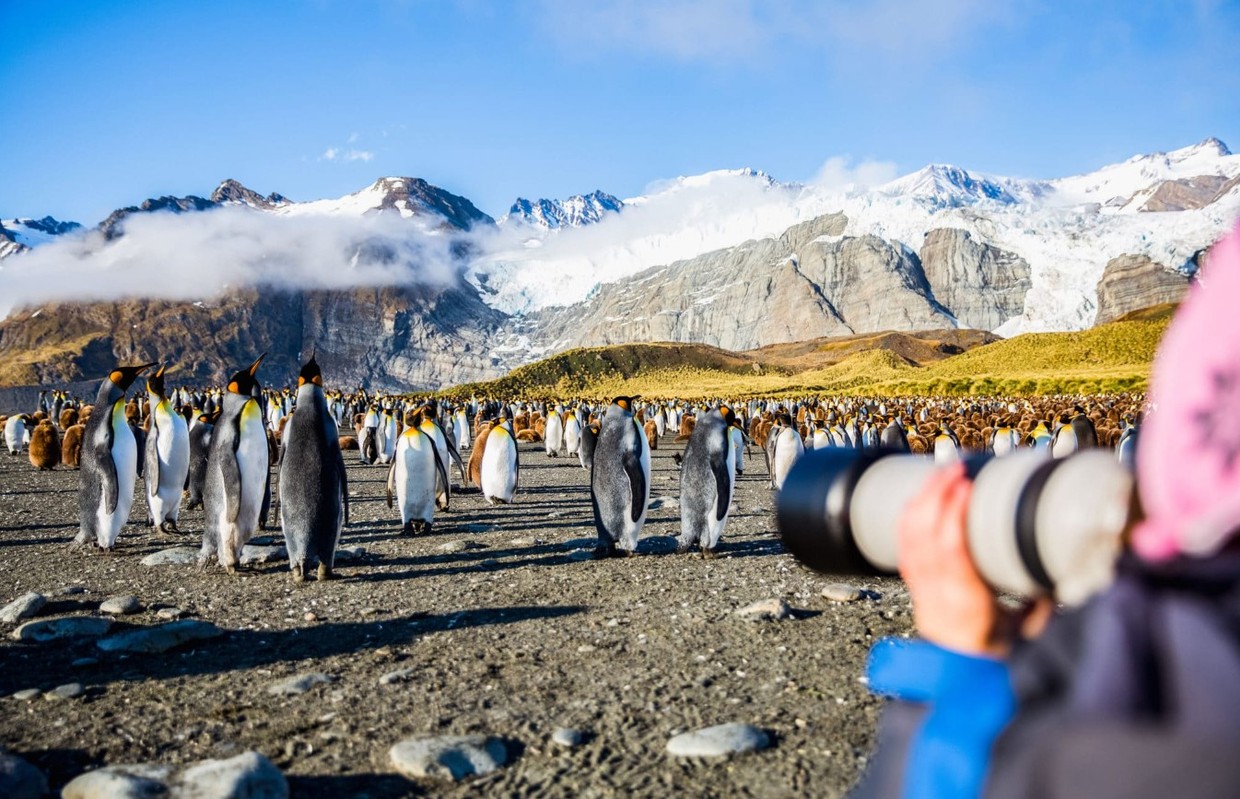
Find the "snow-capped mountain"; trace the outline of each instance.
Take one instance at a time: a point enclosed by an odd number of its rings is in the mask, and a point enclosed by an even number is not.
[[[0,220],[0,227],[7,231],[11,236],[12,241],[25,247],[35,247],[53,240],[58,237],[81,229],[81,225],[77,222],[57,220],[50,216],[46,216],[40,219],[22,218]]]
[[[274,212],[289,215],[334,215],[355,216],[392,211],[405,218],[416,218],[422,221],[437,217],[452,228],[468,230],[478,226],[493,227],[494,219],[479,210],[466,198],[450,193],[419,178],[403,177],[383,177],[364,189],[337,199],[328,199],[282,205]]]
[[[525,198],[518,198],[498,223],[501,227],[519,224],[554,230],[566,227],[580,227],[598,222],[607,214],[619,212],[625,206],[622,200],[599,190],[584,195],[574,195],[564,200],[542,199],[531,201]]]

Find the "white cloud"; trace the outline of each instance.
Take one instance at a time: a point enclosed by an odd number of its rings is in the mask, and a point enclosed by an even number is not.
[[[372,160],[374,156],[374,153],[370,151],[356,150],[350,150],[343,156],[346,161],[359,161],[368,162]]]
[[[328,147],[320,157],[320,160],[324,160],[331,161],[336,160],[339,152],[336,148]]]
[[[852,167],[850,156],[836,156],[827,159],[810,181],[813,186],[830,191],[853,192],[892,182],[898,175],[897,165],[891,162],[865,160]]]
[[[138,296],[168,299],[208,299],[240,286],[270,286],[291,289],[338,289],[376,285],[441,284],[452,279],[458,266],[452,251],[455,239],[425,228],[420,220],[402,218],[394,214],[370,214],[359,217],[331,216],[287,216],[228,206],[203,212],[135,214],[124,223],[124,236],[108,242],[95,230],[81,237],[55,241],[5,260],[0,269],[0,319],[15,308],[53,301],[106,301]]]

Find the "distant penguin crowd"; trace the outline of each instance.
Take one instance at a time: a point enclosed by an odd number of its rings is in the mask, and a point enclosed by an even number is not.
[[[180,527],[181,509],[202,507],[205,517],[198,563],[237,571],[245,543],[275,522],[284,534],[293,581],[332,579],[336,550],[349,518],[347,458],[386,469],[387,502],[405,535],[428,534],[464,485],[474,488],[491,505],[519,502],[521,457],[575,458],[588,480],[599,558],[635,555],[650,505],[651,453],[667,442],[685,444],[673,457],[680,473],[678,552],[713,558],[720,551],[738,480],[757,451],[770,489],[779,492],[793,465],[806,451],[828,447],[885,448],[951,463],[978,452],[1000,457],[1026,449],[1059,459],[1082,449],[1107,448],[1124,464],[1133,465],[1144,404],[1142,394],[1028,398],[834,397],[737,398],[696,401],[619,396],[614,398],[416,397],[329,390],[314,356],[302,366],[295,386],[265,390],[260,381],[262,356],[236,371],[222,388],[169,387],[166,368],[154,363],[116,367],[101,383],[92,404],[58,390],[42,391],[34,411],[0,417],[9,455],[26,453],[34,469],[79,469],[79,530],[73,545],[112,551],[127,524],[138,479],[144,482],[148,526],[167,536],[191,535]],[[151,369],[143,390],[128,398],[134,383]]]

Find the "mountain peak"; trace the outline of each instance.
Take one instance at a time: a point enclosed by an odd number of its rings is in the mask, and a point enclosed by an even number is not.
[[[543,199],[532,201],[519,197],[500,221],[502,225],[515,221],[551,230],[566,227],[579,227],[599,222],[606,214],[619,212],[625,205],[621,200],[599,189],[584,195],[573,195],[562,201]]]
[[[388,176],[380,178],[368,187],[352,196],[357,200],[373,204],[369,206],[370,210],[398,212],[401,216],[410,217],[427,212],[443,217],[448,225],[465,231],[477,224],[494,224],[494,220],[478,209],[466,198],[453,194],[422,179],[404,176]]]
[[[210,196],[210,201],[221,204],[242,204],[261,209],[269,209],[289,202],[286,198],[276,192],[264,197],[235,180],[230,178],[221,182]]]

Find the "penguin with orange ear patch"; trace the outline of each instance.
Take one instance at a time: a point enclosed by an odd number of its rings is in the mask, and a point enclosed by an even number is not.
[[[736,452],[731,439],[731,430],[739,424],[735,413],[726,405],[701,416],[685,449],[680,478],[681,532],[676,550],[680,553],[688,552],[692,546],[699,545],[704,559],[714,558],[730,509],[735,484]]]
[[[125,416],[125,393],[140,373],[155,364],[145,364],[137,366],[116,368],[103,381],[98,391],[93,413],[85,429],[79,481],[79,512],[80,530],[73,543],[76,547],[95,544],[105,551],[111,550],[128,518],[137,477],[138,448],[132,428]]]

